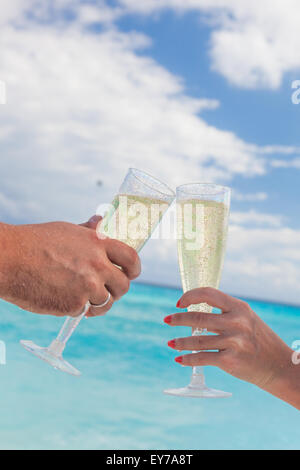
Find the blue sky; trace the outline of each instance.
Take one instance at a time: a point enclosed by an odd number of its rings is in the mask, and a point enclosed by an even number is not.
[[[300,167],[299,106],[291,103],[291,81],[300,78],[300,61],[298,50],[300,7],[297,0],[276,1],[198,0],[118,0],[112,1],[48,0],[11,0],[2,7],[0,23],[2,39],[2,52],[0,62],[0,79],[6,82],[7,103],[0,106],[0,218],[6,222],[25,223],[62,219],[77,222],[90,216],[101,202],[110,202],[129,166],[139,167],[159,177],[173,186],[192,181],[212,181],[233,187],[232,211],[227,254],[222,284],[225,290],[234,294],[300,304],[299,181]],[[142,254],[144,280],[179,285],[175,242],[152,240]],[[102,188],[96,185],[98,178],[104,182]]]
[[[170,9],[155,17],[129,14],[121,18],[117,23],[121,30],[127,32],[134,30],[141,31],[152,39],[152,45],[148,54],[174,74],[183,77],[187,93],[191,96],[217,99],[221,105],[215,110],[201,113],[208,124],[233,132],[246,141],[262,146],[273,144],[299,147],[300,155],[300,107],[291,102],[291,83],[300,76],[300,69],[285,74],[280,88],[273,90],[268,88],[251,90],[234,87],[219,74],[211,70],[211,62],[209,56],[209,47],[212,28],[193,11],[180,15]],[[260,210],[275,214],[283,214],[289,218],[290,227],[300,228],[299,205],[300,188],[299,173],[292,168],[272,168],[270,172],[260,177],[250,178],[246,175],[234,178],[231,183],[238,191],[247,193],[266,192],[270,197],[259,203]],[[242,210],[253,207],[253,203],[241,202],[233,199],[233,207],[238,210]],[[282,155],[278,151],[278,159]]]

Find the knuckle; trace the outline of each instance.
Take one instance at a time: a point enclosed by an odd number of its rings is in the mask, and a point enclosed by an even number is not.
[[[211,287],[203,287],[202,290],[203,293],[208,295],[214,293],[215,291],[215,289]]]
[[[127,257],[128,261],[131,265],[135,265],[138,261],[138,256],[137,252],[133,248],[128,246],[127,249]]]
[[[250,316],[251,315],[245,315],[244,311],[240,309],[239,309],[238,310],[230,314],[229,313],[227,318],[231,328],[240,331],[247,331],[251,329],[252,325],[252,320]]]
[[[245,333],[249,334],[252,332],[253,328],[253,322],[252,318],[248,316],[242,315],[240,318],[240,329]]]
[[[86,288],[87,292],[91,295],[95,294],[98,288],[98,283],[96,278],[97,277],[92,274],[90,274],[85,278]]]
[[[99,253],[98,251],[91,259],[91,264],[92,268],[96,270],[96,272],[106,272],[107,269],[108,271],[108,258],[107,258]]]
[[[203,296],[203,297],[207,299],[208,298],[213,294],[215,290],[213,288],[209,287],[202,287],[204,288],[199,288],[201,289],[201,293]]]
[[[130,287],[130,281],[128,277],[126,275],[123,280],[122,293],[124,295],[129,291]]]
[[[203,320],[203,316],[201,312],[195,312],[191,318],[191,319],[195,325],[199,325],[202,321]]]
[[[193,347],[195,350],[199,350],[201,348],[202,344],[202,338],[199,336],[194,336],[193,339]]]
[[[239,310],[243,312],[244,314],[247,313],[245,314],[249,314],[253,311],[252,310],[248,303],[242,300],[239,300],[238,302],[238,306]]]
[[[229,338],[229,343],[233,348],[234,350],[239,351],[244,351],[246,348],[247,350],[248,342],[244,335],[238,334],[240,335],[234,335]]]
[[[130,248],[129,255],[129,259],[128,259],[130,266],[134,267],[134,274],[132,274],[132,277],[135,278],[139,276],[141,272],[141,265],[139,256],[137,252],[132,248]]]
[[[230,352],[224,352],[221,357],[221,361],[223,368],[227,370],[229,373],[233,373],[236,369],[238,364],[238,361],[236,356]]]
[[[117,300],[123,296],[127,293],[130,287],[130,282],[128,278],[125,275],[121,277],[118,282],[118,289],[116,293],[115,297]]]

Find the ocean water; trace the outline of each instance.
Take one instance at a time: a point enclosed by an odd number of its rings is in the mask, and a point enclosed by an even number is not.
[[[179,290],[135,283],[123,300],[116,304],[106,317],[83,320],[69,342],[64,356],[84,374],[79,378],[69,376],[53,369],[21,348],[19,339],[30,339],[41,345],[48,345],[58,332],[63,320],[54,317],[34,315],[4,302],[0,301],[0,340],[5,341],[7,349],[7,365],[0,365],[0,449],[254,449],[300,449],[299,414],[297,410],[251,385],[234,378],[215,368],[206,367],[207,385],[233,392],[233,398],[218,400],[188,399],[163,395],[162,390],[167,387],[187,385],[191,368],[183,368],[174,362],[175,353],[166,346],[166,342],[173,337],[187,335],[188,330],[184,328],[170,328],[162,322],[164,316],[176,311],[174,306],[181,294]],[[250,306],[289,344],[300,337],[300,308],[251,301]]]

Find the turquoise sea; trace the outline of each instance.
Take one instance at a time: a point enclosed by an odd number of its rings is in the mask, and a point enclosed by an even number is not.
[[[41,345],[48,345],[57,333],[63,321],[55,317],[32,315],[2,301],[0,305],[0,339],[7,344],[7,364],[0,366],[1,387],[0,396],[0,449],[254,449],[300,449],[299,411],[251,385],[242,382],[214,368],[206,368],[207,381],[210,386],[233,392],[233,398],[220,400],[202,400],[163,396],[162,389],[172,386],[184,386],[189,382],[190,369],[181,367],[174,362],[175,352],[166,347],[167,339],[188,334],[188,329],[172,329],[163,323],[164,316],[177,311],[174,307],[181,294],[180,290],[135,283],[123,300],[116,304],[106,317],[83,320],[69,342],[64,357],[83,372],[82,378],[71,377],[53,369],[21,348],[19,339],[30,339]],[[289,344],[300,338],[300,308],[254,301],[250,301],[252,308]]]

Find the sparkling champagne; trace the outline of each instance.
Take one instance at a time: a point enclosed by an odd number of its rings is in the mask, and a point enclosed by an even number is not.
[[[180,273],[184,292],[199,287],[211,287],[218,288],[220,280],[225,254],[228,222],[229,208],[224,203],[208,200],[192,199],[178,202],[177,214],[178,234],[178,253]],[[203,311],[210,312],[211,308],[205,304],[197,305],[193,305],[188,308],[192,311]]]
[[[135,249],[137,252],[141,249],[151,235],[161,219],[164,213],[168,207],[167,203],[161,200],[149,197],[133,195],[119,194],[113,200],[111,206],[100,225],[100,232],[105,235],[123,242]]]

